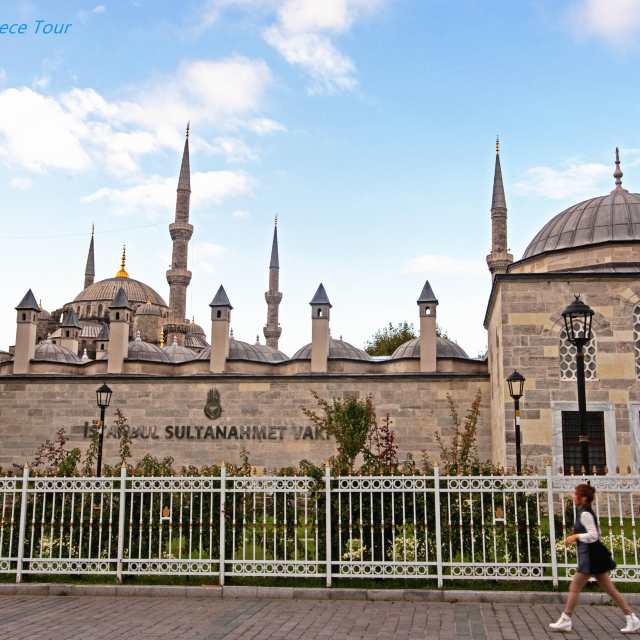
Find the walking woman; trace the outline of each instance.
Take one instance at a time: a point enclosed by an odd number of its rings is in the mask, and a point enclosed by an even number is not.
[[[568,632],[572,630],[572,615],[581,591],[592,575],[603,590],[607,593],[626,616],[626,627],[621,629],[621,633],[634,633],[640,629],[640,621],[630,609],[622,595],[617,591],[608,574],[615,566],[610,554],[600,541],[600,532],[598,522],[591,507],[595,494],[595,489],[587,484],[580,484],[575,488],[573,499],[574,503],[578,509],[574,530],[574,535],[568,537],[565,541],[565,547],[577,542],[577,570],[571,583],[566,607],[559,620],[555,623],[549,624],[550,628],[557,631]]]

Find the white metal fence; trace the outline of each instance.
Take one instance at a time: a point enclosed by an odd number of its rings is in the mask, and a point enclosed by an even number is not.
[[[640,580],[640,541],[636,535],[640,498],[640,475],[576,476],[553,475],[549,465],[544,475],[443,475],[437,466],[431,475],[354,475],[334,477],[327,466],[324,477],[280,476],[248,477],[229,475],[223,466],[220,476],[130,477],[124,467],[119,478],[33,476],[26,467],[21,477],[0,477],[0,573],[14,573],[18,583],[24,574],[113,574],[118,577],[147,574],[216,575],[222,585],[226,575],[323,577],[330,586],[332,577],[422,578],[436,580],[439,587],[446,580],[546,580],[554,582],[572,579],[576,561],[574,548],[565,549],[563,541],[573,527],[576,512],[571,499],[575,485],[587,480],[598,489],[594,506],[601,526],[603,542],[612,550],[618,566],[612,577],[620,581]]]

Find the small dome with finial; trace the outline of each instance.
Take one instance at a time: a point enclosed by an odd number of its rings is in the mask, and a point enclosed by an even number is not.
[[[42,307],[42,302],[40,299],[39,307],[40,311],[38,314],[38,319],[41,320],[47,320],[51,319],[51,316],[49,312]]]
[[[180,346],[177,341],[177,337],[175,335],[171,346],[164,347],[164,351],[171,357],[174,362],[185,362],[194,360],[197,354],[193,351],[185,347]]]
[[[66,364],[81,364],[82,360],[74,353],[70,350],[57,344],[52,344],[51,336],[49,333],[45,342],[36,346],[35,351],[34,360],[38,361],[55,362]]]
[[[172,363],[173,361],[171,357],[167,354],[165,350],[153,344],[142,341],[140,335],[140,331],[137,331],[135,340],[130,342],[128,346],[128,359],[166,363]]]
[[[202,327],[195,323],[195,317],[192,317],[192,320],[189,326],[188,332],[193,334],[204,335],[205,335],[205,333]]]
[[[149,294],[147,297],[147,302],[144,304],[139,306],[135,313],[136,316],[143,315],[149,315],[162,316],[162,309],[159,307],[151,303],[151,297]]]

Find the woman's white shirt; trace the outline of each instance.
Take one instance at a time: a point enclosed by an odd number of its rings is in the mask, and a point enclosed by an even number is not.
[[[599,533],[595,523],[595,519],[591,513],[584,511],[580,517],[580,522],[587,532],[585,533],[578,534],[579,540],[583,543],[587,544],[595,542],[599,539]]]

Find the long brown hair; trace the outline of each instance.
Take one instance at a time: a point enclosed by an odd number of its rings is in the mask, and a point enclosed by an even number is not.
[[[574,488],[579,498],[586,498],[586,506],[591,506],[596,492],[595,488],[590,485],[586,484],[579,484]]]

